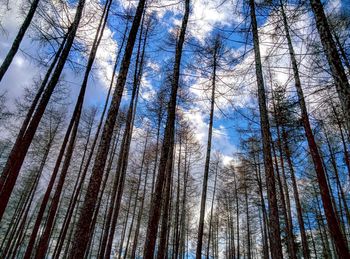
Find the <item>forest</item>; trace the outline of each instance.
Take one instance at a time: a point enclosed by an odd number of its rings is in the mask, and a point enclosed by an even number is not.
[[[0,259],[114,258],[175,259],[196,258],[251,259],[350,258],[350,2],[346,0],[0,0]]]

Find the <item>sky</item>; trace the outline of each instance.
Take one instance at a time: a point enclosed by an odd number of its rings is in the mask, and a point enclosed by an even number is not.
[[[202,60],[195,58],[195,52],[198,47],[206,44],[213,35],[219,33],[224,37],[225,54],[218,72],[218,76],[213,138],[213,149],[222,152],[224,163],[228,163],[239,150],[240,135],[237,129],[246,127],[251,123],[255,128],[258,124],[256,118],[251,117],[250,106],[256,111],[255,80],[252,46],[246,34],[236,30],[249,25],[243,11],[242,0],[215,1],[205,0],[191,0],[191,11],[181,67],[181,87],[185,88],[193,97],[195,101],[181,108],[185,116],[195,129],[196,137],[201,144],[205,147],[207,139],[209,112],[209,103],[208,99],[210,92],[202,89],[208,88],[209,74],[200,72]],[[169,35],[176,33],[175,28],[181,24],[183,8],[181,1],[173,0],[157,0],[149,3],[148,13],[154,13],[154,24],[146,51],[147,61],[146,68],[142,79],[141,102],[149,101],[151,96],[164,82],[164,71],[169,70],[174,53],[174,46],[170,44]],[[35,39],[34,29],[30,28],[11,66],[0,85],[0,92],[6,91],[7,97],[7,104],[10,110],[15,110],[14,99],[22,97],[24,88],[32,85],[33,79],[44,73],[45,69],[37,65],[36,61],[32,58],[48,50],[46,46],[42,46]],[[102,107],[112,73],[116,51],[120,43],[125,24],[111,15],[110,20],[104,32],[102,43],[98,51],[92,75],[91,74],[85,99],[85,106],[94,105]],[[8,10],[2,3],[0,21],[1,26],[0,39],[0,62],[3,60],[14,38],[23,19],[22,1],[9,1]],[[101,3],[97,0],[87,0],[84,17],[90,17],[93,11],[93,18],[87,22],[83,20],[84,30],[78,31],[78,42],[84,46],[93,40],[94,35],[93,30],[98,22]],[[67,64],[62,76],[70,91],[70,103],[73,105],[79,89],[83,71],[73,71]],[[269,25],[270,17],[260,17],[261,47],[263,60],[271,49],[271,41],[275,40],[268,32],[275,29]],[[114,3],[117,10],[122,11],[137,3],[136,1],[125,1],[119,0]],[[341,0],[329,1],[327,7],[328,11],[340,10],[341,6]],[[295,29],[302,28],[311,21],[307,15],[293,25]],[[275,72],[277,80],[282,83],[288,81],[288,74]],[[74,15],[74,1],[72,0],[69,6],[70,16]],[[80,64],[84,64],[86,57],[72,57]],[[302,42],[296,45],[297,52],[303,52],[304,46]],[[125,91],[122,105],[127,104],[129,91]],[[290,60],[277,60],[287,68]],[[309,34],[304,28],[302,35]],[[138,109],[145,107],[141,104]],[[245,46],[246,39],[249,44]]]

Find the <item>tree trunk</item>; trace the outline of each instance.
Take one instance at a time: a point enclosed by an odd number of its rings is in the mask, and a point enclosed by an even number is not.
[[[148,174],[149,170],[149,169],[147,164],[145,179],[144,178],[144,183],[143,192],[141,198],[141,204],[139,210],[137,221],[136,228],[134,236],[133,244],[132,248],[131,257],[129,258],[136,258],[136,251],[138,243],[138,238],[140,229],[141,221],[142,220],[144,204],[147,187]]]
[[[213,214],[214,204],[216,189],[217,180],[218,170],[219,165],[217,163],[216,167],[215,172],[214,186],[212,199],[211,206],[209,222],[208,243],[207,245],[206,258],[209,259],[209,254],[210,248],[209,250],[211,238],[212,220]]]
[[[252,29],[253,33],[253,39],[255,58],[256,73],[258,89],[258,96],[260,115],[261,134],[263,145],[263,153],[265,169],[269,209],[269,228],[271,240],[270,246],[272,259],[279,259],[283,258],[280,231],[280,226],[276,193],[274,170],[273,165],[271,151],[271,137],[266,100],[264,83],[260,53],[258,30],[255,11],[255,0],[249,0]]]
[[[284,128],[282,126],[282,136],[284,151],[287,161],[291,177],[293,189],[293,194],[296,208],[297,212],[298,223],[299,225],[302,243],[303,255],[305,259],[306,259],[310,258],[310,254],[305,228],[302,209],[299,194],[297,183],[295,175],[294,168],[291,158],[291,153],[288,144],[288,137],[286,132]]]
[[[127,257],[127,255],[129,244],[130,239],[134,223],[134,221],[136,213],[137,202],[139,198],[139,194],[141,185],[142,176],[146,153],[148,141],[148,136],[149,132],[147,131],[145,139],[145,143],[144,150],[142,155],[141,166],[138,179],[138,183],[136,192],[134,205],[133,210],[133,214],[127,241],[127,245],[125,249],[124,256],[123,258],[126,259]]]
[[[334,42],[328,22],[327,18],[324,12],[323,6],[320,0],[310,0],[311,7],[315,17],[316,25],[320,38],[321,42],[327,58],[331,71],[335,84],[338,95],[340,100],[346,123],[348,131],[348,135],[350,138],[350,85],[347,77],[340,57],[338,52],[336,43]],[[334,241],[337,249],[338,256],[345,256],[350,257],[348,249],[342,240],[343,236],[341,236]],[[336,234],[333,232],[332,236]]]
[[[153,258],[154,252],[161,209],[159,205],[162,200],[163,188],[166,177],[166,165],[169,159],[172,159],[172,152],[169,145],[173,141],[174,137],[175,115],[177,99],[177,91],[179,86],[180,68],[183,47],[189,14],[190,4],[190,0],[185,0],[185,11],[176,48],[175,60],[170,100],[168,104],[168,115],[166,125],[161,153],[157,179],[155,189],[151,203],[151,207],[147,229],[146,240],[144,247],[144,258]]]
[[[160,229],[160,235],[158,248],[157,255],[157,259],[162,259],[169,258],[166,256],[167,248],[167,244],[168,224],[170,211],[171,191],[172,182],[173,168],[173,158],[170,158],[166,166],[166,177],[165,188],[164,193],[165,191],[164,197],[162,201],[163,205],[162,206],[163,209],[162,222]],[[172,141],[170,144],[170,150],[174,150],[174,144]]]
[[[75,258],[82,258],[85,253],[90,234],[89,223],[93,216],[95,205],[97,200],[108,153],[113,133],[113,129],[116,121],[116,116],[118,112],[125,83],[135,42],[145,5],[145,0],[140,0],[137,8],[129,35],[121,67],[119,72],[115,91],[113,95],[112,102],[107,115],[96,157],[86,194],[83,206],[81,210],[81,214],[77,223],[77,227],[74,235],[72,248],[69,253],[68,258],[72,259]]]
[[[207,190],[209,171],[210,163],[212,136],[213,126],[214,114],[215,96],[216,76],[218,48],[220,46],[214,45],[213,62],[212,86],[211,98],[210,115],[209,121],[208,136],[207,143],[206,156],[204,172],[202,187],[201,204],[200,209],[200,213],[198,229],[197,243],[196,252],[196,259],[201,259],[202,255],[203,234],[204,226],[204,222],[206,202]]]
[[[93,64],[95,59],[96,53],[102,38],[105,26],[107,22],[109,11],[112,2],[111,0],[106,2],[104,8],[100,21],[89,57],[88,62],[78,98],[75,109],[72,116],[72,120],[74,120],[74,125],[67,149],[66,154],[56,188],[50,207],[50,209],[46,220],[46,224],[41,237],[38,245],[37,250],[35,257],[37,259],[42,259],[45,257],[46,251],[48,247],[50,236],[52,230],[54,225],[53,225],[62,191],[63,187],[70,164],[74,149],[76,136],[80,120],[85,94],[90,73]],[[57,164],[57,171],[61,163],[60,160]]]
[[[287,21],[282,2],[281,3],[282,14],[287,41],[294,74],[295,86],[297,91],[299,104],[300,105],[302,120],[311,155],[313,160],[314,165],[321,194],[322,201],[328,224],[329,229],[333,240],[335,244],[338,256],[342,258],[350,258],[350,254],[343,234],[341,231],[340,226],[333,208],[327,183],[325,171],[322,165],[322,160],[313,134],[310,123],[300,79],[298,67],[290,35]],[[326,19],[324,16],[325,21],[320,21],[318,16],[324,14],[321,4],[318,0],[310,0],[315,13],[317,19],[316,23],[320,32],[325,32],[328,30],[322,26],[328,26]],[[343,79],[335,80],[338,85],[337,88],[341,87],[341,83]],[[347,108],[347,112],[350,112],[350,99],[348,99]],[[317,13],[316,9],[320,12],[319,8],[321,8],[322,14]],[[350,114],[348,113],[349,117],[348,118],[350,123]],[[334,72],[335,67],[331,69]],[[346,75],[344,74],[347,83]],[[320,6],[316,3],[318,2]],[[325,47],[329,45],[324,45]],[[350,89],[349,84],[348,87]]]
[[[17,52],[26,32],[33,18],[40,0],[33,0],[30,7],[29,11],[18,32],[13,42],[11,47],[4,60],[0,68],[0,82],[1,82],[4,75],[11,64],[13,59]]]
[[[57,63],[56,67],[39,103],[25,134],[19,143],[16,143],[12,149],[5,166],[3,173],[7,177],[0,194],[0,218],[2,217],[17,179],[20,170],[37,128],[52,94],[57,84],[73,43],[83,10],[85,4],[85,0],[79,0],[73,24],[71,26],[71,30],[68,35],[65,46]]]

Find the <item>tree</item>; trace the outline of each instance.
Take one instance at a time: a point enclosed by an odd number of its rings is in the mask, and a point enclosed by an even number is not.
[[[274,171],[271,152],[271,136],[267,110],[266,99],[263,76],[259,45],[259,40],[255,9],[255,0],[249,0],[253,39],[257,82],[258,90],[258,95],[260,115],[260,122],[263,145],[263,152],[268,196],[269,208],[269,229],[271,241],[270,247],[271,251],[271,255],[273,259],[282,258],[282,248],[280,234],[280,227],[277,202]]]
[[[17,52],[21,43],[30,24],[33,18],[37,8],[40,0],[33,0],[30,6],[30,8],[13,42],[11,47],[6,56],[3,62],[0,67],[0,82],[11,64],[13,59]]]
[[[188,20],[190,9],[190,0],[185,0],[185,10],[176,47],[172,82],[170,98],[167,110],[167,118],[163,141],[156,184],[154,193],[152,199],[145,244],[143,254],[145,258],[152,258],[154,253],[161,208],[159,204],[161,205],[163,190],[166,180],[167,164],[169,167],[172,163],[172,156],[173,154],[172,145],[174,138],[175,117],[177,94],[179,85],[180,69],[183,45],[185,40],[185,36]]]

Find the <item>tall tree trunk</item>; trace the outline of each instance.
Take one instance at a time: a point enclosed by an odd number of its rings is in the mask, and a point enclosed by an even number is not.
[[[0,199],[0,220],[2,217],[17,179],[20,170],[37,128],[52,94],[56,86],[67,59],[76,34],[83,10],[85,4],[85,0],[79,0],[75,15],[74,21],[71,26],[71,29],[67,37],[65,46],[58,61],[55,69],[38,105],[24,136],[21,140],[13,146],[2,174],[8,177],[3,185],[1,182]]]
[[[321,42],[327,58],[331,71],[335,84],[338,95],[340,100],[346,123],[348,131],[348,135],[350,138],[350,85],[347,77],[340,57],[338,52],[336,43],[334,41],[327,18],[325,14],[323,6],[320,0],[310,0],[311,7],[315,17],[316,25],[320,38]],[[343,236],[341,236],[336,240],[334,241],[338,252],[338,256],[345,256],[350,257],[348,249],[343,243],[345,243],[342,240]],[[333,235],[336,233],[332,233],[332,237]]]
[[[310,253],[306,234],[304,221],[303,217],[303,213],[300,200],[298,188],[294,170],[294,168],[291,157],[291,153],[288,144],[288,137],[287,133],[284,128],[283,126],[282,129],[282,137],[283,147],[289,169],[290,174],[293,188],[293,194],[296,208],[297,212],[298,223],[299,225],[302,243],[302,245],[303,255],[305,259],[309,259],[310,257]]]
[[[78,129],[86,90],[89,76],[96,56],[96,53],[102,38],[105,26],[107,22],[109,11],[112,1],[110,0],[105,3],[104,8],[96,33],[92,48],[89,57],[88,62],[78,98],[75,109],[72,116],[72,120],[74,120],[74,125],[67,149],[66,154],[53,198],[51,203],[49,212],[46,220],[46,224],[39,242],[35,256],[36,259],[41,259],[45,257],[46,251],[48,247],[50,236],[54,225],[53,225],[62,191],[63,187],[70,164],[74,149],[76,136]],[[60,162],[56,165],[58,170],[60,164]]]
[[[336,109],[333,104],[334,103],[331,103],[332,109],[337,125],[338,126],[341,139],[343,148],[345,162],[347,167],[349,178],[350,176],[350,160],[349,153],[347,148],[347,144],[345,139],[344,132],[341,119],[340,120],[339,115]]]
[[[162,259],[169,258],[166,256],[167,250],[168,231],[168,226],[169,216],[170,212],[171,192],[173,169],[173,158],[170,158],[166,166],[166,178],[164,194],[162,202],[163,203],[162,208],[163,208],[162,223],[160,229],[160,233],[159,244],[157,254],[157,259]],[[170,150],[174,150],[174,142],[170,142]]]
[[[245,179],[244,188],[245,206],[246,212],[247,236],[247,258],[250,259],[252,258],[251,251],[251,244],[250,221],[249,209],[248,198],[248,192],[247,179]]]
[[[137,188],[135,196],[135,200],[133,208],[133,214],[129,232],[128,236],[127,245],[125,249],[124,255],[123,259],[127,258],[127,255],[129,244],[130,239],[134,223],[134,221],[136,213],[137,204],[139,197],[139,195],[141,184],[143,169],[145,161],[146,152],[147,148],[149,131],[147,131],[145,139],[145,143],[141,161],[141,166],[139,174]]]
[[[187,192],[187,184],[189,172],[187,160],[188,158],[188,140],[186,137],[185,145],[184,172],[183,183],[182,204],[181,212],[180,227],[180,258],[183,259],[185,254],[185,243],[186,235],[185,237],[186,227],[186,212]]]
[[[131,193],[129,199],[127,207],[126,215],[124,224],[123,225],[123,229],[121,234],[121,238],[119,246],[118,259],[120,259],[122,254],[122,250],[123,248],[124,242],[126,231],[129,215],[131,205],[132,197],[133,193]]]
[[[55,67],[64,47],[69,33],[72,28],[73,27],[69,27],[68,31],[64,36],[61,43],[59,48],[56,53],[54,58],[49,67],[32,102],[27,112],[24,120],[16,137],[14,147],[18,145],[21,142],[29,124],[33,114],[44,91],[47,83],[53,70]],[[10,172],[4,170],[1,175],[0,180],[0,193],[2,192],[5,182]]]
[[[117,194],[115,198],[113,209],[113,219],[111,224],[110,231],[106,248],[104,257],[109,257],[110,255],[116,225],[119,213],[120,206],[124,188],[124,186],[128,164],[128,159],[133,131],[135,116],[136,113],[140,87],[143,70],[144,58],[147,37],[148,31],[149,26],[147,26],[145,34],[145,38],[143,44],[142,51],[141,47],[143,31],[143,20],[140,34],[138,51],[136,61],[136,66],[134,76],[134,84],[129,109],[127,116],[126,123],[126,131],[124,134],[123,141],[121,147],[121,153],[118,159],[117,172],[119,172],[119,180]]]
[[[89,224],[93,216],[95,206],[98,196],[108,153],[113,133],[113,129],[116,121],[116,116],[118,112],[125,83],[135,42],[145,5],[145,0],[140,0],[136,10],[132,26],[130,30],[124,55],[119,72],[115,91],[113,95],[112,102],[107,115],[96,157],[86,194],[83,206],[81,210],[81,214],[77,223],[77,227],[74,235],[72,249],[70,250],[68,258],[72,259],[75,258],[81,258],[84,256],[89,238],[91,229],[89,228]]]
[[[131,257],[129,258],[134,258],[136,257],[136,253],[138,242],[139,233],[140,229],[141,222],[143,214],[144,204],[147,187],[147,186],[148,175],[149,169],[147,164],[145,179],[144,178],[144,183],[143,192],[141,198],[141,204],[139,209],[136,227],[132,248]]]
[[[206,156],[204,172],[202,187],[201,204],[200,209],[200,213],[198,229],[197,243],[196,252],[196,259],[200,259],[202,257],[202,253],[204,222],[206,202],[207,190],[209,172],[212,141],[213,122],[214,118],[215,96],[216,79],[217,59],[219,45],[214,45],[213,62],[213,67],[212,82],[211,102],[209,120],[208,136],[207,143]]]
[[[239,202],[237,184],[237,179],[236,172],[233,172],[234,182],[234,194],[235,198],[236,212],[236,218],[237,236],[237,256],[233,255],[234,257],[239,258],[240,258],[240,222],[239,216],[240,212],[239,207]],[[234,247],[234,242],[233,245]]]
[[[209,259],[209,254],[210,248],[209,250],[211,238],[212,223],[213,211],[214,207],[214,203],[216,191],[217,180],[218,172],[218,168],[219,166],[217,162],[215,172],[214,185],[213,194],[212,198],[210,214],[209,223],[208,241],[207,244],[206,258]]]
[[[146,236],[146,241],[144,247],[144,252],[143,254],[144,258],[153,258],[154,252],[161,209],[159,204],[161,204],[164,184],[166,177],[166,165],[169,159],[172,159],[172,150],[170,150],[170,144],[174,138],[175,117],[177,98],[177,93],[179,85],[180,67],[183,47],[187,25],[190,9],[190,0],[185,0],[185,11],[178,40],[176,47],[175,60],[170,100],[168,104],[168,114],[162,147],[155,190],[152,198]]]
[[[269,235],[267,227],[268,225],[268,218],[263,191],[262,181],[260,165],[259,160],[259,153],[257,153],[258,157],[255,156],[256,152],[254,152],[253,161],[255,165],[256,177],[260,199],[262,209],[263,219],[263,231],[264,249],[264,258],[267,259],[269,258]]]
[[[313,251],[316,259],[318,258],[317,255],[316,245],[315,242],[312,231],[313,227],[311,224],[309,215],[307,214],[309,213],[305,213],[306,219],[307,217],[307,222],[310,233],[311,240],[313,248]]]
[[[180,217],[180,184],[181,165],[182,159],[181,160],[182,146],[182,135],[180,131],[179,138],[179,150],[178,154],[177,175],[177,180],[176,201],[175,211],[174,224],[174,228],[173,249],[173,253],[172,258],[178,258],[180,242],[180,233],[179,229],[180,225],[179,219]]]
[[[282,0],[280,0],[285,32],[288,44],[289,52],[292,64],[296,89],[298,95],[298,99],[301,111],[302,121],[307,139],[310,151],[313,161],[321,194],[323,205],[327,220],[330,233],[335,244],[338,256],[344,258],[350,258],[350,254],[343,234],[341,231],[339,223],[332,205],[329,189],[327,183],[325,170],[322,165],[322,161],[313,133],[311,127],[305,102],[305,100],[301,84],[297,62],[295,56],[294,50],[291,39],[287,19],[284,10]],[[324,17],[325,21],[320,21],[318,16],[324,14],[321,4],[319,0],[310,0],[316,16],[316,22],[320,32],[326,33],[328,27],[326,17]],[[350,123],[350,98],[347,98],[347,115]],[[337,88],[341,87],[341,82],[345,80],[338,78],[335,80],[337,84]],[[342,65],[340,70],[334,62],[332,70],[336,69],[341,75]],[[342,71],[344,73],[345,79],[348,85],[347,87],[350,89],[345,73]],[[326,48],[327,44],[323,46]],[[339,55],[336,53],[332,55]],[[330,34],[330,40],[332,40]],[[322,39],[327,41],[326,39]]]
[[[258,29],[255,11],[255,0],[249,0],[251,21],[253,37],[257,83],[258,89],[258,98],[260,114],[260,119],[261,131],[263,146],[263,153],[265,169],[267,189],[269,208],[269,229],[271,240],[270,246],[272,259],[279,259],[283,258],[280,231],[280,226],[276,193],[274,170],[273,165],[271,151],[271,136],[267,108],[266,103],[266,99],[260,52]]]
[[[40,0],[33,0],[30,7],[29,11],[18,32],[13,42],[11,47],[4,60],[0,68],[0,82],[1,82],[4,75],[11,64],[13,59],[17,52],[27,30],[33,18],[38,6]]]
[[[286,199],[281,178],[280,169],[279,165],[278,164],[277,157],[274,145],[276,144],[272,143],[272,148],[274,156],[275,165],[277,181],[280,193],[281,203],[282,210],[285,221],[285,231],[287,235],[287,248],[288,254],[290,259],[296,259],[296,254],[293,235],[292,231],[291,221],[288,215],[287,210]]]
[[[334,173],[334,177],[336,181],[336,183],[340,193],[340,199],[343,201],[345,213],[346,214],[347,222],[350,222],[350,214],[345,195],[340,181],[338,169],[336,159],[333,148],[332,147],[327,133],[325,129],[324,132],[328,149],[330,154],[331,163],[333,168]]]

